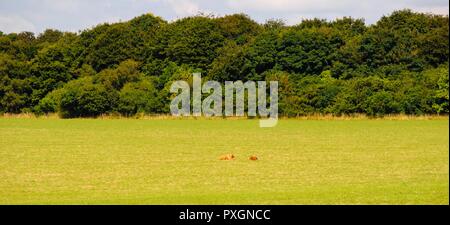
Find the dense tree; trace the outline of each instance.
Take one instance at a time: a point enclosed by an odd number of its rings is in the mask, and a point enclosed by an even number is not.
[[[301,30],[293,29],[289,29],[282,33],[278,43],[278,50],[279,64],[283,70],[294,73],[307,74],[319,74],[323,71],[329,69],[332,61],[335,56],[335,51],[343,45],[343,41],[341,37],[330,28],[322,27],[324,28],[299,29]]]
[[[121,90],[119,94],[119,98],[117,107],[117,111],[125,115],[133,115],[139,112],[144,113],[152,113],[157,111],[161,106],[157,98],[157,92],[152,82],[146,79],[138,82],[127,83]]]
[[[159,52],[161,56],[179,64],[184,64],[204,70],[208,69],[209,65],[217,55],[217,49],[223,46],[225,39],[217,22],[213,19],[208,17],[197,16],[182,19],[170,24],[163,29],[159,38]]]
[[[67,33],[60,38],[57,42],[48,45],[40,50],[30,62],[31,64],[31,72],[33,76],[33,92],[30,100],[32,105],[36,105],[46,94],[57,88],[62,87],[65,83],[77,77],[75,71],[78,66],[75,59],[78,57],[80,51],[76,43],[79,39],[75,34]]]
[[[96,81],[103,84],[107,87],[112,89],[119,90],[128,82],[137,82],[143,76],[140,72],[138,68],[139,68],[139,63],[133,60],[127,60],[120,63],[120,65],[113,69],[106,69],[102,71],[95,77]]]
[[[101,84],[94,84],[91,77],[86,77],[73,81],[69,82],[65,87],[61,95],[60,106],[60,112],[62,117],[88,117],[97,116],[103,113],[110,112],[113,106],[113,102],[115,98],[111,92],[108,92],[107,88]]]
[[[22,111],[28,111],[31,104],[30,100],[30,96],[33,90],[31,85],[32,81],[30,74],[30,66],[29,62],[17,60],[9,55],[0,52],[0,112],[7,112],[18,113]]]
[[[262,28],[259,24],[252,20],[246,15],[242,14],[235,14],[233,15],[225,16],[217,19],[218,25],[222,31],[222,35],[229,40],[233,40],[238,44],[244,44],[250,41],[257,35],[261,32]]]
[[[165,23],[163,20],[150,14],[148,14],[135,18],[132,21],[113,24],[103,24],[98,26],[91,30],[87,30],[80,34],[82,46],[83,44],[84,50],[82,56],[83,62],[84,62],[90,65],[98,72],[102,70],[118,64],[127,59],[133,59],[137,61],[143,61],[153,57],[155,49],[156,36],[159,30]]]
[[[247,72],[250,72],[246,68],[247,59],[245,54],[247,50],[248,46],[241,46],[237,44],[233,41],[230,41],[223,47],[219,49],[219,54],[212,63],[208,72],[208,79],[221,81],[232,80],[247,80]]]
[[[248,79],[255,80],[262,80],[261,74],[269,70],[274,69],[277,64],[277,46],[278,38],[280,31],[277,26],[273,28],[269,28],[256,37],[254,41],[250,45],[248,51],[246,51],[245,56],[246,60],[245,64],[245,68],[242,72]]]
[[[57,42],[57,41],[63,37],[64,33],[60,31],[51,29],[48,29],[43,32],[44,33],[39,34],[36,40],[37,43],[40,44],[49,44]]]
[[[449,113],[448,95],[449,23],[448,16],[419,13],[401,9],[383,17],[373,25],[366,25],[362,19],[346,17],[330,21],[319,19],[308,19],[290,27],[280,20],[270,20],[260,25],[242,13],[218,17],[200,15],[181,19],[169,23],[151,14],[146,14],[128,21],[110,24],[102,24],[78,33],[70,33],[49,29],[38,35],[28,32],[5,34],[0,31],[0,113],[18,113],[32,111],[36,113],[59,113],[64,117],[97,116],[104,113],[118,113],[129,116],[139,113],[169,113],[169,104],[174,94],[168,91],[173,80],[185,80],[192,84],[192,72],[201,72],[205,79],[222,81],[275,80],[279,82],[279,110],[281,115],[292,116],[311,114],[342,114],[363,113],[374,117],[392,113],[421,114]]]

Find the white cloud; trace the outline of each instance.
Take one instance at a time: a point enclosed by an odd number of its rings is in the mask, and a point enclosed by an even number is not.
[[[448,15],[449,5],[447,0],[398,0],[394,1],[388,0],[303,0],[227,0],[226,3],[228,7],[233,9],[246,12],[257,15],[272,15],[271,18],[281,18],[286,20],[290,24],[297,23],[303,18],[323,18],[331,20],[339,17],[350,16],[356,18],[365,18],[368,23],[374,23],[382,16],[397,10],[408,8],[417,11]]]
[[[28,31],[35,32],[36,28],[34,24],[27,20],[19,16],[15,15],[3,16],[5,15],[0,15],[0,31],[4,32],[5,33],[11,33],[13,32],[18,33],[24,31]]]
[[[227,5],[232,8],[236,9],[266,12],[309,12],[344,11],[348,13],[348,14],[356,11],[354,10],[362,10],[367,11],[388,8],[427,8],[435,10],[436,8],[441,14],[443,9],[448,9],[448,1],[442,0],[399,0],[395,1],[387,0],[337,0],[333,1],[327,0],[227,0]]]
[[[56,1],[52,0],[45,0],[40,3],[40,4],[45,5],[47,9],[51,9],[52,11],[61,12],[68,12],[72,13],[77,11],[79,8],[80,3],[82,3],[82,1],[78,0],[60,0]]]
[[[260,11],[269,12],[303,12],[320,11],[339,10],[343,10],[351,4],[348,3],[356,3],[355,1],[349,0],[330,1],[328,0],[228,0],[227,2],[228,6],[235,9],[248,10]]]
[[[197,14],[200,10],[198,4],[190,0],[167,0],[168,4],[169,4],[176,14],[178,16],[182,17],[189,16]]]
[[[303,18],[322,18],[330,20],[345,16],[350,16],[356,18],[365,18],[367,23],[374,23],[382,16],[390,13],[395,10],[409,8],[415,11],[442,14],[448,14],[449,4],[448,0],[321,0],[22,0],[12,1],[0,0],[0,30],[4,32],[16,32],[24,30],[29,30],[35,32],[41,32],[47,28],[61,29],[67,31],[73,31],[82,30],[104,22],[124,21],[149,12],[162,17],[168,21],[172,21],[183,17],[195,15],[201,12],[209,14],[222,15],[237,13],[245,13],[257,21],[262,23],[269,19],[283,19],[289,24],[299,23]]]
[[[449,9],[447,5],[447,7],[443,6],[434,6],[429,7],[425,6],[424,7],[420,7],[415,10],[426,13],[432,13],[444,15],[448,15]]]

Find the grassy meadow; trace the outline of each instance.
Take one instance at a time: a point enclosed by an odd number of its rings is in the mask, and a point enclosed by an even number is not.
[[[0,204],[449,204],[449,119],[425,120],[372,120],[366,119],[344,120],[281,120],[275,128],[258,128],[258,120],[202,119],[73,119],[40,118],[0,118]],[[235,154],[236,159],[231,161],[220,161],[219,156],[229,153]],[[258,155],[259,161],[248,160],[249,155]]]

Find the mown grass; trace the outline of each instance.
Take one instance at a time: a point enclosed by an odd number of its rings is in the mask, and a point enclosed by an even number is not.
[[[9,118],[0,118],[0,204],[449,204],[449,119],[425,120],[370,120],[366,119],[348,120],[280,120],[276,128],[258,128],[258,120],[196,120],[192,119],[180,120],[158,119],[153,120],[131,119],[106,119]],[[219,156],[232,152],[238,159],[232,161],[219,161]],[[259,161],[248,161],[249,155],[258,155]]]

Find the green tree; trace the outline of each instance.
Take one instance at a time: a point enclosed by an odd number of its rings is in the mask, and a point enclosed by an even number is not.
[[[155,113],[161,106],[157,98],[157,93],[155,88],[151,81],[146,79],[139,82],[127,83],[121,90],[119,94],[119,99],[117,107],[117,111],[125,115],[130,116],[135,114],[139,112],[150,113]]]
[[[247,74],[248,70],[247,70],[246,65],[248,62],[246,55],[248,48],[247,46],[243,46],[237,45],[234,41],[230,41],[223,47],[219,50],[219,54],[211,64],[207,79],[214,80],[223,81],[246,80],[248,79]]]
[[[139,70],[139,63],[133,60],[125,60],[119,64],[116,68],[112,69],[106,69],[100,72],[95,78],[95,82],[100,83],[111,89],[120,90],[126,83],[139,81],[143,75]]]
[[[224,41],[225,39],[217,22],[212,18],[201,16],[197,16],[180,19],[166,26],[162,30],[159,40],[159,51],[162,57],[163,57],[178,64],[185,64],[195,68],[199,68],[203,70],[208,69],[209,65],[217,55],[216,50],[224,45]]]
[[[333,29],[325,27],[320,28],[302,29],[291,29],[287,30],[281,34],[278,46],[278,52],[279,62],[283,70],[289,71],[295,73],[315,74],[318,75],[324,70],[329,69],[336,51],[339,47],[343,45],[343,40]]]
[[[91,77],[86,77],[73,81],[69,82],[64,88],[63,92],[61,96],[60,108],[60,112],[61,116],[65,118],[78,117],[95,117],[108,112],[112,109],[112,100],[117,96],[113,96],[113,93],[109,92],[103,85],[99,84],[94,84]]]
[[[249,18],[246,14],[234,14],[218,18],[217,22],[219,26],[222,31],[222,35],[229,40],[233,40],[236,43],[241,45],[247,43],[251,40],[262,31],[262,27],[257,23]]]
[[[435,104],[434,102],[433,107],[439,115],[439,113],[449,113],[449,74],[448,65],[447,67],[443,67],[438,69],[437,73],[439,74],[439,78],[437,83],[438,87],[435,91]]]

